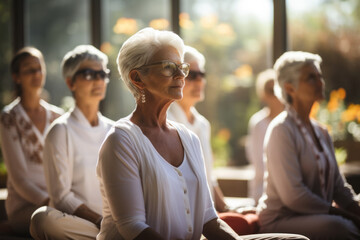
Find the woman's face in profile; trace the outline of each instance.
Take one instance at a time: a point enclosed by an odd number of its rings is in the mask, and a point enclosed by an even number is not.
[[[198,63],[196,61],[192,62],[189,62],[190,66],[190,70],[189,74],[185,79],[185,85],[183,91],[183,96],[184,94],[183,100],[185,101],[187,100],[193,102],[194,105],[198,102],[203,100],[205,96],[204,95],[204,91],[206,83],[205,77],[205,73],[202,72],[199,67]]]
[[[41,62],[38,57],[32,56],[27,56],[29,57],[24,58],[20,65],[19,69],[19,73],[18,73],[14,75],[14,79],[15,83],[20,85],[23,92],[32,91],[37,91],[40,89],[42,89],[45,83],[45,78],[46,74],[45,70],[45,66],[42,65]]]
[[[183,98],[183,88],[185,84],[185,76],[181,69],[180,71],[182,61],[179,52],[175,48],[170,46],[166,46],[158,50],[150,60],[148,65],[156,63],[167,62],[171,62],[174,70],[172,75],[168,74],[164,75],[164,68],[168,68],[170,66],[167,64],[159,64],[153,65],[148,67],[148,74],[143,74],[139,73],[140,78],[144,85],[144,90],[146,91],[146,95],[152,95],[155,99],[162,100],[162,99],[169,100],[177,100]]]
[[[296,94],[299,100],[303,102],[311,102],[311,104],[316,101],[320,101],[324,99],[325,96],[324,93],[325,84],[321,73],[318,67],[317,67],[313,64],[307,64],[302,67],[300,76],[298,86],[296,90]]]
[[[108,81],[106,74],[107,69],[105,69],[101,62],[92,60],[86,60],[81,63],[77,71],[71,80],[70,89],[73,93],[76,101],[91,102],[93,101],[97,103],[105,97],[106,93],[106,89]]]

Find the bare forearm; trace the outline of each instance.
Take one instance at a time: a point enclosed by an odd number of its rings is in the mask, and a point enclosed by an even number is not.
[[[146,240],[150,239],[155,240],[163,240],[165,239],[161,237],[157,232],[150,228],[147,228],[141,232],[134,240]]]
[[[100,227],[100,223],[102,219],[102,216],[97,213],[93,211],[84,204],[82,204],[75,210],[74,215],[75,215],[79,217],[87,220],[93,223],[99,227]]]
[[[220,219],[216,218],[208,222],[204,225],[203,231],[203,235],[209,240],[216,240],[220,239],[225,240],[241,240],[241,239],[225,222]]]

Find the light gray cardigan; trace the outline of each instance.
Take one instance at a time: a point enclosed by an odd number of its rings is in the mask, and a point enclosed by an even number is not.
[[[323,197],[319,175],[318,167],[313,149],[305,139],[300,129],[294,120],[287,111],[282,111],[270,124],[265,137],[264,146],[264,158],[267,163],[268,176],[267,177],[267,186],[258,206],[260,225],[264,226],[272,223],[278,219],[291,216],[296,214],[327,214],[333,200],[341,207],[345,207],[355,200],[355,194],[350,185],[345,182],[339,171],[334,154],[334,150],[332,141],[326,129],[313,120],[312,124],[324,147],[329,148],[331,153],[330,160],[330,168],[328,180],[330,187],[326,197]]]

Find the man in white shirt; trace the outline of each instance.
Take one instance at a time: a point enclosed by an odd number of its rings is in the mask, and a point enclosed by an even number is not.
[[[102,203],[99,183],[95,174],[96,165],[99,148],[107,133],[113,124],[111,120],[103,117],[99,111],[99,103],[105,97],[108,80],[107,56],[91,45],[81,45],[66,54],[63,60],[63,74],[66,82],[74,97],[76,106],[56,121],[48,132],[45,142],[44,159],[45,176],[50,199],[50,207],[42,207],[35,211],[32,217],[30,231],[32,236],[36,239],[95,239],[102,219]]]

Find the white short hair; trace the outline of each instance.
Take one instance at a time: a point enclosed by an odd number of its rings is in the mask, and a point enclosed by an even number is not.
[[[96,61],[102,64],[103,68],[106,69],[108,62],[108,56],[93,46],[91,45],[78,45],[72,50],[66,53],[61,63],[63,76],[65,79],[69,77],[72,78],[76,72],[79,68],[82,62],[89,60],[94,61]]]
[[[275,84],[274,88],[276,96],[284,103],[291,103],[291,98],[287,94],[284,87],[284,82],[291,83],[295,87],[297,87],[302,67],[308,64],[314,64],[320,71],[320,65],[322,61],[321,56],[307,52],[297,51],[287,51],[277,59],[274,65],[274,69],[276,73]]]
[[[173,47],[178,51],[182,61],[183,61],[184,43],[182,39],[176,34],[170,31],[161,31],[148,27],[139,31],[132,36],[124,42],[118,54],[117,60],[118,70],[120,74],[122,79],[126,85],[133,94],[136,99],[138,99],[140,95],[139,91],[136,86],[133,85],[129,76],[130,71],[134,69],[138,68],[149,63],[150,60],[157,51],[161,48],[167,46]]]
[[[274,70],[270,68],[259,73],[256,80],[256,91],[257,95],[261,100],[267,92],[268,93],[270,92],[266,91],[266,87],[268,82],[274,82],[275,80],[276,75]]]
[[[195,62],[198,64],[200,71],[205,72],[205,58],[203,54],[201,53],[196,49],[190,46],[185,46],[184,59],[184,61],[188,63]]]

